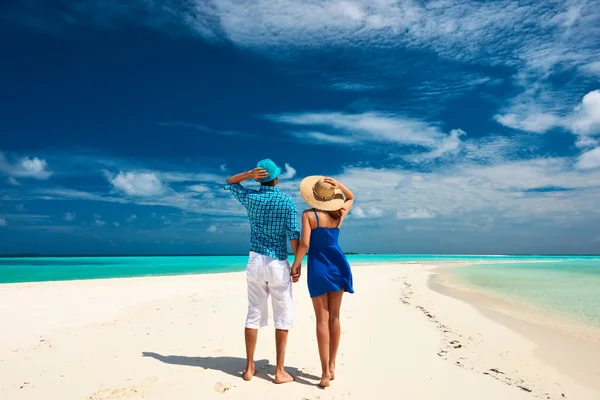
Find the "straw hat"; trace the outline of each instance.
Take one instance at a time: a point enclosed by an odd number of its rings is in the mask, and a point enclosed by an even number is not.
[[[335,211],[342,208],[345,202],[345,198],[340,190],[325,182],[323,176],[311,176],[304,178],[300,184],[300,192],[305,202],[314,208],[324,211]]]

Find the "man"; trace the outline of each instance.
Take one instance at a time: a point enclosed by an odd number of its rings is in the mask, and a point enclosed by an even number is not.
[[[244,380],[250,380],[255,373],[254,355],[259,328],[268,325],[268,296],[272,297],[273,317],[276,332],[276,368],[275,383],[290,383],[294,378],[284,370],[284,362],[288,331],[292,326],[293,313],[292,294],[292,285],[287,250],[288,239],[295,255],[297,250],[300,234],[297,218],[296,204],[292,197],[279,191],[276,187],[281,170],[272,160],[266,159],[258,162],[256,169],[227,178],[226,190],[230,190],[234,196],[247,210],[251,228],[250,254],[246,272],[248,291],[248,310],[245,327],[245,338],[247,362],[243,376]],[[252,190],[244,187],[239,183],[252,178],[262,184],[259,190]]]

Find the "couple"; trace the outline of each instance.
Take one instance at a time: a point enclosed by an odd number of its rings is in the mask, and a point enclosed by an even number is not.
[[[254,354],[259,328],[268,325],[268,296],[272,297],[273,317],[276,333],[276,383],[292,382],[294,378],[284,370],[284,361],[288,332],[293,323],[292,282],[298,282],[301,274],[301,263],[308,250],[308,287],[316,316],[318,346],[322,369],[321,387],[327,387],[335,375],[336,358],[340,337],[340,311],[343,292],[353,293],[351,268],[338,243],[339,230],[354,201],[354,194],[335,179],[316,176],[308,177],[301,182],[300,191],[303,198],[312,208],[303,212],[301,232],[298,226],[295,199],[276,188],[281,170],[272,160],[259,161],[255,169],[228,178],[226,187],[247,210],[251,227],[250,255],[246,271],[248,292],[248,310],[245,327],[245,338],[247,362],[242,378],[249,381],[255,373]],[[243,187],[240,183],[251,178],[261,183],[259,191]],[[288,239],[296,257],[291,268],[288,262],[287,243]]]

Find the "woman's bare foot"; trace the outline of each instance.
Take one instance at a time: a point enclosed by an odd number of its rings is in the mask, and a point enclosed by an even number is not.
[[[330,374],[330,379],[332,382],[335,378],[335,365],[331,365],[329,366]]]
[[[254,362],[252,365],[247,367],[247,368],[243,373],[243,379],[246,381],[250,381],[255,374],[255,372],[256,374]]]
[[[275,377],[275,383],[279,384],[288,383],[294,381],[294,377],[285,371],[281,371],[283,372],[276,372]]]
[[[330,385],[331,375],[324,375],[321,379],[320,384],[319,382],[319,387],[324,388],[329,387]]]

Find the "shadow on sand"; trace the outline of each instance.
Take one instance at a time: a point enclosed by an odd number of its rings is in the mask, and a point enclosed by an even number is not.
[[[166,356],[151,352],[142,352],[143,357],[150,357],[167,364],[195,367],[219,371],[241,379],[246,361],[244,358],[224,356],[216,357],[194,357],[170,355]],[[256,369],[256,373],[255,378],[263,379],[274,383],[275,365],[270,365],[267,359],[255,361]],[[295,378],[295,382],[307,385],[314,386],[320,381],[320,377],[313,375],[304,373],[297,368],[286,367],[286,371],[290,373]],[[318,382],[310,382],[305,379],[315,380]]]

